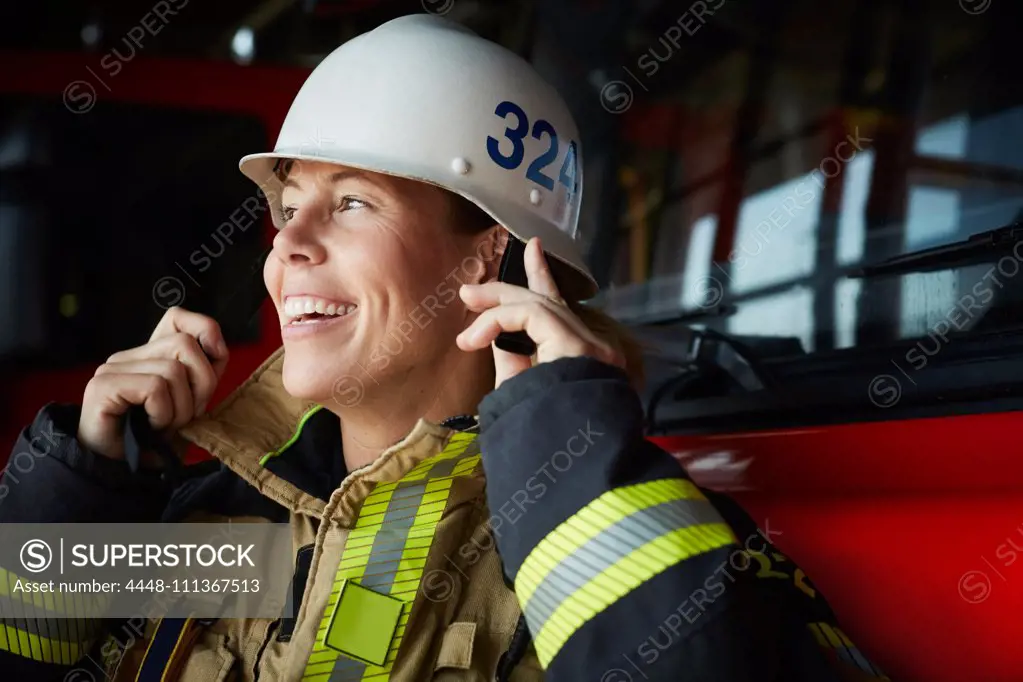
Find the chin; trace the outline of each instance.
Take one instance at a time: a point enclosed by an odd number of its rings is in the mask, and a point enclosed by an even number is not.
[[[332,378],[336,375],[328,370],[324,370],[323,363],[316,362],[315,358],[308,358],[296,357],[285,352],[285,357],[282,372],[282,380],[285,390],[293,397],[305,400],[313,400],[324,404],[332,399]]]
[[[332,358],[334,363],[328,364],[315,355],[305,354],[290,354],[286,352],[283,366],[282,379],[285,390],[293,397],[317,402],[330,409],[341,407],[352,407],[361,402],[366,388],[365,381],[366,377],[357,364],[350,367],[343,365],[338,366],[337,358]]]

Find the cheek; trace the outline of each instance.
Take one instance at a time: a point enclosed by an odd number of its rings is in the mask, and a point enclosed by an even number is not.
[[[279,308],[280,304],[279,298],[282,285],[283,271],[283,264],[271,253],[264,264],[263,271],[263,277],[265,285],[275,305]]]
[[[405,308],[424,296],[423,292],[436,286],[438,278],[436,274],[437,264],[436,254],[430,252],[428,245],[420,241],[421,246],[397,229],[383,228],[367,235],[356,243],[351,243],[344,253],[339,255],[339,260],[345,263],[349,281],[374,297],[385,299],[389,307]]]

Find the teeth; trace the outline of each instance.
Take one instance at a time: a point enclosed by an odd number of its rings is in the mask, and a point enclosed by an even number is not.
[[[353,304],[334,303],[328,300],[312,297],[288,297],[284,303],[284,314],[293,321],[301,316],[316,313],[321,315],[340,316],[350,313],[357,307]]]

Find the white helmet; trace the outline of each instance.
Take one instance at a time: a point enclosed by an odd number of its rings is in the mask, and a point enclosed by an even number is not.
[[[343,44],[323,60],[308,77],[291,105],[273,152],[247,155],[239,163],[241,171],[264,189],[278,230],[281,185],[273,170],[278,159],[319,160],[431,183],[466,197],[522,241],[538,235],[553,260],[551,265],[567,299],[584,300],[596,293],[597,286],[583,260],[577,234],[582,186],[582,160],[578,128],[563,99],[528,63],[510,51],[447,19],[421,14],[397,18]]]

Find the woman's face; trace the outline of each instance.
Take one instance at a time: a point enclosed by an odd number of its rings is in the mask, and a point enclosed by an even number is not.
[[[450,226],[450,201],[445,192],[427,184],[320,162],[296,162],[289,171],[282,195],[284,226],[274,238],[274,247],[264,269],[264,279],[279,316],[285,348],[283,383],[291,395],[335,406],[352,406],[363,400],[363,392],[390,385],[398,388],[418,368],[442,368],[449,356],[461,353],[453,340],[472,319],[456,293],[461,284],[485,281],[495,259],[487,257],[488,234],[460,234]]]

